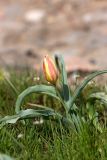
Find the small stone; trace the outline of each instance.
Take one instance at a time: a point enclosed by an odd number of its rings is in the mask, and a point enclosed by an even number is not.
[[[25,15],[25,20],[29,22],[37,22],[42,20],[45,15],[45,14],[44,10],[30,10],[32,11],[28,11]]]

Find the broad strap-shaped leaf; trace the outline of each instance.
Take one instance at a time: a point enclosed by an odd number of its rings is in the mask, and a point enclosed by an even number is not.
[[[50,109],[44,110],[26,109],[28,110],[21,110],[20,112],[15,115],[9,116],[5,116],[5,117],[0,119],[0,126],[2,127],[7,124],[15,124],[17,121],[22,120],[34,118],[38,117],[42,117],[47,120],[50,118],[48,117],[52,117],[54,121],[55,120],[57,122],[61,121],[62,123],[65,127],[74,129],[72,124],[69,120],[64,117],[59,113],[54,111],[55,110]]]
[[[25,97],[32,93],[40,93],[48,95],[53,97],[54,98],[58,99],[59,100],[60,100],[58,96],[57,95],[55,88],[53,86],[41,85],[35,85],[37,86],[33,86],[26,89],[18,96],[15,107],[15,111],[17,114],[20,110],[20,108]]]
[[[67,107],[66,109],[69,110],[70,105],[71,101],[71,95],[70,90],[68,86],[67,75],[67,71],[66,73],[64,61],[62,57],[63,56],[57,56],[56,54],[55,59],[56,63],[58,68],[59,68],[60,72],[61,75],[59,76],[61,76],[59,82],[59,84],[61,80],[62,82],[62,87],[61,85],[62,89],[60,93],[61,95],[61,96],[65,103]]]
[[[25,110],[21,110],[18,114],[10,116],[5,116],[5,117],[0,119],[0,123],[3,124],[1,123],[6,124],[15,124],[18,120],[31,119],[29,118],[44,117],[45,118],[50,116],[54,116],[57,114],[53,111],[55,110],[50,109],[44,110],[38,110],[32,109],[29,109]]]
[[[67,77],[67,73],[65,69],[65,64],[63,59],[61,55],[59,56],[56,55],[55,58],[56,63],[61,73],[62,79],[65,85],[68,85]]]
[[[48,109],[40,110],[30,109],[22,110],[15,115],[9,116],[5,116],[4,118],[0,118],[0,127],[2,127],[7,124],[13,124],[17,123],[17,121],[21,120],[30,119],[38,117],[42,117],[46,120],[48,120],[50,116],[52,119],[53,120],[59,123],[60,121],[64,126],[66,128],[71,129],[76,132],[76,128],[74,122],[69,120],[65,117],[63,117],[60,113],[56,112],[52,109],[48,107],[45,107]]]
[[[107,73],[107,70],[102,70],[104,71],[98,71],[93,73],[88,76],[76,90],[74,93],[71,103],[71,105],[69,111],[70,113],[72,111],[74,103],[75,103],[75,101],[77,98],[81,93],[85,87],[88,83],[89,82],[94,78],[102,74],[103,74]]]

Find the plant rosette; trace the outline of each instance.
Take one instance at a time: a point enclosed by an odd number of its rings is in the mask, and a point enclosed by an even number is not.
[[[71,92],[67,79],[67,73],[65,69],[65,65],[62,56],[59,56],[55,55],[54,60],[50,57],[46,55],[43,61],[43,72],[45,76],[45,79],[50,83],[46,85],[42,84],[29,87],[22,92],[22,93],[18,95],[18,97],[16,101],[15,110],[16,114],[15,115],[2,117],[0,119],[0,126],[2,126],[2,127],[7,124],[13,124],[20,120],[22,120],[34,118],[39,117],[48,120],[50,117],[59,124],[59,120],[66,128],[71,128],[77,132],[81,132],[84,126],[87,122],[87,119],[80,114],[79,110],[80,108],[75,104],[76,100],[81,93],[85,87],[91,80],[97,76],[102,74],[107,73],[107,70],[99,71],[93,73],[88,76],[77,88],[73,94],[71,94]],[[25,111],[22,107],[23,102],[26,96],[31,95],[29,94],[36,93],[48,95],[55,99],[61,103],[63,108],[64,108],[64,113],[62,114],[56,111],[50,107],[41,105],[35,104],[35,109],[25,109]],[[93,123],[94,127],[98,129],[100,131],[102,131],[98,118],[94,118]],[[94,115],[97,116],[99,114],[94,111]]]

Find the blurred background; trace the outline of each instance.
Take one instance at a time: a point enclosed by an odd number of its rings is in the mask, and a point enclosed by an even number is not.
[[[103,69],[107,69],[107,0],[0,0],[0,66],[4,68],[23,68],[30,67],[39,70],[41,61],[46,54],[54,55],[55,53],[63,55],[66,65],[67,71],[70,72],[76,71],[78,70],[82,72],[91,72],[95,70]]]

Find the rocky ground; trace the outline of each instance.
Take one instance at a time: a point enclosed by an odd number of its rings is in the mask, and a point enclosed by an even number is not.
[[[77,70],[80,70],[84,72],[91,71],[99,69],[107,69],[107,7],[107,0],[45,0],[1,0],[0,3],[0,65],[3,67],[18,67],[22,68],[27,66],[32,67],[39,68],[42,57],[46,54],[56,54],[54,53],[62,54],[65,60],[67,69],[70,72]]]

